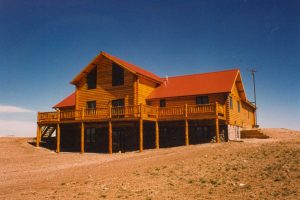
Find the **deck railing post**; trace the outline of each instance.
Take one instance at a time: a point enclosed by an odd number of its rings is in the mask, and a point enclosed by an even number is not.
[[[189,117],[188,116],[188,106],[189,105],[185,104],[185,118]]]
[[[58,110],[57,113],[58,117],[57,115],[57,120],[59,123],[60,119],[60,110]]]
[[[142,104],[139,105],[139,110],[140,118],[142,118]]]
[[[112,107],[113,106],[109,105],[108,110],[108,118],[111,119],[112,117]]]
[[[85,114],[85,110],[86,109],[82,108],[82,113],[81,114],[82,120],[84,120]]]

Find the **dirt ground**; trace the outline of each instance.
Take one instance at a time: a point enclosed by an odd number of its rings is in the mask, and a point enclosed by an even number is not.
[[[145,200],[158,199],[294,199],[300,199],[300,132],[291,131],[286,129],[264,129],[264,133],[270,136],[270,139],[247,139],[242,142],[230,142],[218,144],[204,144],[155,150],[146,150],[142,153],[135,152],[125,153],[117,153],[112,155],[91,153],[80,154],[76,153],[56,153],[44,148],[36,148],[28,143],[29,138],[16,138],[12,137],[0,138],[0,199],[141,199]]]

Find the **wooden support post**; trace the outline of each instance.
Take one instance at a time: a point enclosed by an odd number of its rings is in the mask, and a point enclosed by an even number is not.
[[[38,123],[37,126],[37,130],[36,143],[36,147],[39,147],[39,144],[41,140],[41,127]]]
[[[156,149],[159,149],[159,127],[157,119],[155,122],[155,141]]]
[[[56,152],[59,153],[60,151],[60,125],[61,124],[57,123],[56,136],[57,143],[56,148]]]
[[[216,143],[220,143],[219,129],[219,125],[218,112],[218,102],[216,102],[216,109],[215,107],[216,112],[216,116],[215,120],[216,126],[216,131],[215,129],[216,133]]]
[[[186,146],[189,145],[189,128],[188,121],[189,120],[185,119],[185,144]]]
[[[219,129],[219,120],[217,116],[216,121],[216,142],[219,143],[220,143]]]
[[[84,136],[85,132],[85,129],[83,121],[81,124],[81,153],[84,153],[85,145],[85,136],[84,138],[85,134]]]
[[[185,145],[188,146],[189,144],[189,132],[188,117],[188,107],[186,103],[185,105]]]
[[[139,125],[140,123],[139,132],[139,151],[142,152],[143,150],[143,120],[144,119],[140,118],[140,122]]]
[[[140,116],[139,129],[139,151],[142,152],[143,150],[143,121],[142,108],[142,104],[140,104],[139,109]]]
[[[112,154],[113,151],[112,146],[112,123],[109,119],[109,125],[108,123],[109,127],[108,130],[109,128],[108,141],[108,150],[109,154]]]

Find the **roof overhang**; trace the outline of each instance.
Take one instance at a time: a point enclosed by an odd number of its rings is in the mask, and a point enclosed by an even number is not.
[[[101,59],[104,57],[108,59],[117,64],[126,70],[127,70],[133,74],[137,75],[137,76],[145,78],[159,84],[163,82],[160,77],[151,78],[153,77],[149,76],[146,75],[133,70],[129,67],[124,64],[114,57],[104,52],[102,52],[96,56],[78,75],[73,79],[70,83],[74,85],[77,85],[83,77],[87,74],[96,66],[100,59]]]
[[[240,72],[240,70],[238,70],[234,81],[232,87],[231,91],[233,91],[235,84],[237,87],[237,88],[239,95],[240,96],[242,100],[247,101],[246,93],[244,87],[242,79]]]

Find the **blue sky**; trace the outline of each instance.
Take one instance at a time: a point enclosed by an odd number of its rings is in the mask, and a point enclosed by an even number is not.
[[[287,0],[283,1],[269,0],[198,0],[194,1],[182,0],[162,1],[147,0],[142,1],[124,0],[93,1],[89,0],[56,1],[32,0],[25,1],[7,0],[0,0],[0,134],[35,135],[36,111],[49,111],[52,106],[74,90],[73,86],[69,84],[73,77],[95,57],[100,51],[104,51],[140,66],[161,76],[197,73],[235,68],[240,68],[247,93],[248,98],[253,101],[252,84],[249,69],[254,68],[258,71],[256,77],[257,81],[258,121],[262,127],[284,127],[300,130],[300,67],[300,1]],[[4,129],[8,123],[15,123],[13,130]],[[27,122],[27,130],[21,127]],[[22,108],[26,110],[15,111]],[[22,131],[18,133],[17,127]]]

